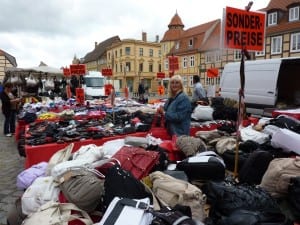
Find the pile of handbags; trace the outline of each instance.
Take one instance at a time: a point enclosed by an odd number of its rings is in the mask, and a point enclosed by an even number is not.
[[[299,221],[299,176],[300,172],[299,157],[294,154],[282,151],[271,146],[269,137],[260,143],[250,139],[240,142],[237,147],[236,139],[221,128],[215,130],[196,133],[196,137],[187,136],[173,137],[169,140],[159,140],[150,136],[144,137],[129,137],[104,143],[103,146],[84,146],[72,154],[72,144],[53,155],[49,162],[31,167],[32,179],[18,179],[18,187],[25,190],[24,194],[11,211],[17,213],[19,220],[27,224],[43,224],[47,219],[58,223],[59,219],[51,219],[46,216],[51,214],[53,218],[64,218],[64,224],[83,224],[149,225],[164,224],[215,224],[220,225],[291,224],[295,221]],[[235,158],[235,152],[238,147],[239,162],[238,176],[233,178],[228,171],[232,171]],[[286,214],[281,207],[282,201],[286,201],[296,213],[291,216]],[[252,131],[246,130],[244,134],[251,134]],[[36,182],[39,188],[34,188]]]

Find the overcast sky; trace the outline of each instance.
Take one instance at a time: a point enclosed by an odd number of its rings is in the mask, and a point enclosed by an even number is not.
[[[186,29],[217,19],[221,19],[223,9],[227,6],[243,9],[248,4],[249,0],[0,0],[0,48],[15,57],[17,61],[18,67],[26,67],[39,66],[40,60],[53,67],[69,66],[75,54],[79,58],[84,57],[87,53],[93,50],[96,41],[99,43],[113,36],[118,35],[121,39],[130,38],[141,40],[143,31],[147,33],[147,37],[149,41],[154,41],[157,34],[161,40],[163,36],[164,32],[168,30],[168,24],[177,11]],[[266,7],[270,0],[253,0],[254,3],[251,10],[254,11]]]

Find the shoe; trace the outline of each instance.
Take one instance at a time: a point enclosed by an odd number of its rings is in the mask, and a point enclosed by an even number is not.
[[[12,137],[12,135],[13,134],[9,133],[4,136],[8,137]]]

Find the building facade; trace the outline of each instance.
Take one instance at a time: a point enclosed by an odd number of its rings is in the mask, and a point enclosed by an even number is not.
[[[121,41],[119,37],[120,36],[114,36],[110,38],[109,38],[102,42],[98,44],[99,43],[95,42],[95,46],[93,50],[85,55],[81,61],[83,61],[81,63],[85,64],[88,71],[101,71],[102,69],[107,67],[107,57],[106,48],[114,43],[120,42]]]
[[[17,63],[15,57],[14,57],[6,52],[0,49],[0,81],[2,82],[3,79],[5,75],[5,68],[16,67],[17,67]]]
[[[144,31],[142,34],[142,40],[128,39],[124,39],[119,42],[113,43],[111,46],[107,47],[107,67],[112,69],[113,74],[112,79],[113,79],[119,82],[119,86],[122,90],[124,87],[128,87],[130,92],[135,93],[137,92],[139,83],[143,81],[145,87],[147,87],[149,92],[156,92],[158,84],[156,77],[157,72],[161,72],[161,57],[160,44],[158,40],[158,36],[156,36],[156,42],[151,42],[147,41],[147,35]]]
[[[297,0],[271,0],[266,8],[260,10],[266,12],[266,31],[265,44],[264,51],[260,52],[256,52],[256,59],[267,59],[271,58],[292,57],[300,57],[300,2]]]

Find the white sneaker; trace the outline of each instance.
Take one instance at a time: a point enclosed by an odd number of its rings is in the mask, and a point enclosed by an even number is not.
[[[10,133],[6,134],[6,137],[12,137],[12,135],[13,134]]]

